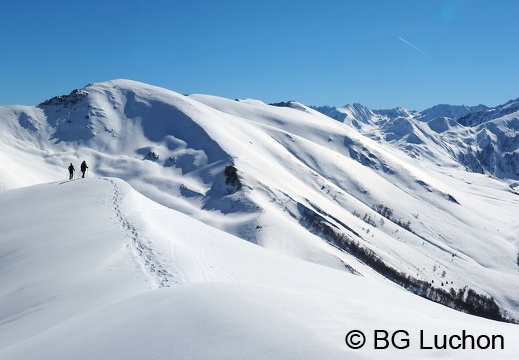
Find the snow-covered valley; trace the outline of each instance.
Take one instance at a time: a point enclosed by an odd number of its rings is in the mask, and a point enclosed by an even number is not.
[[[459,116],[468,120],[465,125],[440,115],[397,114],[332,118],[295,101],[276,107],[257,100],[232,100],[206,95],[185,95],[125,79],[93,84],[35,106],[0,107],[0,280],[0,359],[55,359],[86,358],[275,359],[394,358],[511,358],[519,349],[513,340],[519,333],[517,325],[494,321],[456,311],[413,294],[441,296],[451,302],[474,293],[485,308],[497,304],[500,319],[519,319],[518,239],[516,173],[492,166],[505,157],[512,160],[518,112],[506,111],[490,123],[482,120],[485,108],[470,109],[481,114],[469,122],[470,111]],[[463,330],[476,336],[502,335],[506,346],[493,350],[429,349],[433,336],[461,334]],[[375,330],[407,330],[410,346],[402,350],[392,346],[381,352],[373,335]],[[466,150],[479,144],[484,130],[493,148],[507,150],[492,152],[492,161],[483,161],[482,153],[472,158],[484,174],[459,160],[478,153]],[[352,330],[361,330],[368,336],[365,347],[355,350],[348,347],[344,337]],[[67,180],[67,165],[73,162],[79,174],[79,163],[85,159],[89,166],[86,179]],[[396,274],[412,284],[393,283]]]

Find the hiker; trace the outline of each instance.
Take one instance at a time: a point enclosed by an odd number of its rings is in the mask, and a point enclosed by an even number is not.
[[[69,172],[69,180],[72,180],[73,178],[74,173],[75,169],[72,163],[71,162],[68,168]]]
[[[86,165],[86,161],[83,161],[80,166],[80,169],[82,173],[82,178],[84,178],[85,177],[85,173],[88,168],[87,163]]]

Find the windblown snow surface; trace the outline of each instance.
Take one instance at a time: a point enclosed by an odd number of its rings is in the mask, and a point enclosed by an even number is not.
[[[66,96],[53,98],[37,107],[14,106],[0,107],[0,359],[366,359],[379,358],[512,359],[519,351],[519,326],[490,320],[456,311],[418,296],[394,284],[349,253],[333,245],[311,225],[315,219],[370,250],[398,271],[446,290],[468,288],[494,299],[505,316],[519,319],[517,198],[513,182],[470,172],[432,145],[427,157],[409,156],[400,150],[364,136],[354,128],[294,102],[290,107],[274,107],[255,100],[231,100],[205,95],[185,95],[133,81],[117,80],[89,85]],[[85,179],[67,180],[67,166],[71,161],[77,168],[83,159],[90,165]],[[373,209],[378,207],[392,210],[391,221]],[[361,341],[360,330],[367,337],[363,348],[352,349]],[[392,133],[406,130],[404,123]]]

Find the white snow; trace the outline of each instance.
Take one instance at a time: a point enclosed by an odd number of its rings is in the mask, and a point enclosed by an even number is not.
[[[519,200],[507,182],[467,172],[438,152],[436,161],[413,158],[359,134],[355,129],[298,104],[293,108],[272,107],[256,100],[235,101],[206,95],[187,96],[125,79],[86,86],[87,97],[67,107],[1,107],[0,117],[0,359],[230,359],[513,358],[519,349],[517,326],[464,314],[411,294],[387,280],[350,255],[335,248],[304,228],[294,217],[303,206],[312,209],[399,270],[422,279],[458,289],[467,286],[483,294],[490,294],[509,315],[519,319],[516,214]],[[458,337],[448,349],[422,349],[434,346],[434,337],[461,336],[463,331],[483,341],[497,334],[504,339],[504,350],[497,341],[497,349],[455,349]],[[412,234],[386,219],[383,225],[372,207],[380,203],[394,209],[396,217],[411,221]],[[368,339],[363,349],[349,349],[344,339],[351,330],[362,330]],[[73,162],[77,169],[84,158],[90,166],[86,179],[67,180],[67,164]],[[226,185],[222,170],[233,163],[243,184],[239,191]],[[376,331],[398,332],[393,346],[376,350],[385,343],[375,339]],[[369,214],[379,225],[374,227],[352,213]],[[151,150],[160,156],[154,161],[145,159]],[[410,340],[408,348],[398,349],[405,339]]]

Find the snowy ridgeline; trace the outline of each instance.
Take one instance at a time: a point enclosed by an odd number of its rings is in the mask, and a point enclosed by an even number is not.
[[[458,163],[464,166],[471,172],[489,173],[497,177],[517,179],[519,175],[519,138],[517,134],[519,130],[519,98],[493,108],[489,108],[483,105],[473,106],[438,105],[420,112],[400,108],[388,110],[371,110],[359,104],[348,105],[341,108],[329,107],[315,107],[315,109],[337,120],[357,128],[361,133],[381,141],[386,142],[413,157],[425,157],[434,161],[435,157],[445,152]]]
[[[512,340],[518,327],[469,316],[415,296],[410,291],[458,309],[491,318],[519,318],[517,280],[518,254],[515,213],[519,204],[514,182],[467,171],[457,158],[468,147],[447,145],[423,129],[441,129],[438,118],[425,120],[404,109],[383,114],[386,120],[358,126],[334,120],[297,102],[271,106],[255,100],[231,100],[205,95],[183,95],[140,83],[118,80],[89,86],[33,107],[0,107],[0,181],[1,241],[1,277],[0,358],[97,358],[112,354],[111,358],[208,358],[318,358],[370,357],[381,354],[374,330],[406,330],[410,346],[403,352],[392,345],[383,352],[388,358],[445,356],[473,358],[475,352],[452,349],[463,331],[475,338],[475,348],[483,348],[487,339],[499,349],[483,353],[505,358],[518,350]],[[350,330],[361,330],[367,335],[365,348],[352,352],[344,340]],[[77,168],[84,159],[89,165],[88,179],[68,181],[67,166],[71,161]],[[435,336],[453,340],[451,349],[436,353]],[[454,138],[455,120],[446,119],[445,139]],[[512,123],[514,115],[509,111],[506,116],[493,122]],[[504,350],[500,350],[500,335],[504,340]]]

